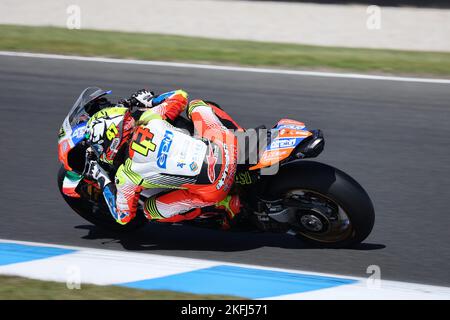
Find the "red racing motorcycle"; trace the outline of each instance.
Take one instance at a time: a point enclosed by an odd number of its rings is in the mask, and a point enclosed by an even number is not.
[[[289,119],[282,119],[269,130],[263,126],[253,129],[239,130],[235,132],[240,150],[235,182],[230,192],[239,194],[243,207],[233,224],[233,230],[260,230],[270,232],[288,233],[316,246],[339,248],[358,244],[368,237],[372,230],[375,218],[374,208],[368,195],[358,182],[344,172],[329,165],[309,160],[316,157],[323,151],[325,140],[321,130],[308,130],[302,122]],[[63,180],[82,174],[85,164],[86,146],[83,142],[87,122],[92,115],[110,104],[105,96],[111,92],[94,87],[89,87],[82,92],[64,120],[59,133],[58,147],[59,159],[62,165],[58,173],[58,185],[64,199],[75,212],[88,221],[101,228],[116,232],[129,232],[141,227],[148,223],[160,223],[147,220],[144,215],[142,205],[146,198],[169,191],[164,189],[150,189],[142,191],[136,218],[126,225],[120,225],[112,217],[96,182],[83,178],[78,185],[76,190],[80,197],[68,197],[62,193]],[[220,228],[223,213],[208,212],[192,220],[182,221],[183,224],[213,228]],[[181,115],[172,124],[193,133],[192,123]],[[207,102],[219,108],[215,102]],[[111,169],[112,178],[115,172]]]

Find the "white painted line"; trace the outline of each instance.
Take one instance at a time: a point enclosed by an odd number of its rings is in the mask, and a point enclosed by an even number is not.
[[[121,255],[117,251],[95,250],[84,249],[75,252],[48,258],[29,261],[0,266],[0,274],[14,276],[18,276],[49,281],[66,282],[71,269],[75,268],[80,274],[82,282],[91,284],[102,285],[108,285],[138,281],[168,276],[191,271],[215,266],[219,264],[214,262],[190,260],[168,256],[161,256],[141,254]]]
[[[432,286],[407,283],[393,281],[381,280],[379,287],[368,287],[364,281],[358,283],[345,285],[300,293],[290,294],[264,298],[268,300],[399,300],[450,300],[450,289],[445,287]]]
[[[297,300],[320,299],[330,300],[353,299],[357,300],[376,299],[406,299],[410,300],[435,299],[450,300],[450,288],[446,287],[386,280],[381,280],[380,287],[368,286],[365,278],[342,275],[312,272],[307,271],[242,264],[188,258],[100,249],[23,241],[0,239],[0,243],[11,243],[35,246],[51,247],[75,250],[75,252],[49,258],[0,266],[0,274],[13,275],[45,280],[65,282],[67,278],[69,268],[76,266],[80,270],[82,283],[90,283],[102,285],[123,283],[162,277],[219,265],[225,265],[293,273],[306,275],[342,278],[356,280],[356,283],[331,288],[264,298],[264,300],[275,299],[292,299]]]
[[[130,251],[123,251],[107,249],[102,249],[86,247],[55,244],[16,240],[6,239],[0,239],[0,243],[12,243],[25,245],[50,247],[73,250],[87,252],[85,255],[94,257],[101,256],[116,256],[121,257],[122,260],[131,261],[139,260],[146,257],[150,257],[157,260],[160,259],[172,258],[178,260],[181,264],[190,265],[196,265],[201,263],[206,264],[217,265],[217,264],[238,266],[241,267],[254,268],[284,272],[307,274],[316,276],[343,277],[348,279],[359,280],[364,279],[348,275],[324,273],[273,267],[269,267],[256,265],[225,262],[216,260],[208,260],[204,259],[180,257],[161,255],[150,253],[142,253]],[[66,257],[76,253],[71,253],[63,256]]]
[[[186,68],[201,69],[222,71],[243,72],[271,74],[304,76],[357,79],[366,80],[378,80],[404,82],[410,82],[436,84],[450,84],[450,79],[426,78],[375,75],[346,73],[324,72],[309,71],[276,69],[262,68],[225,66],[188,63],[169,62],[159,61],[152,61],[95,57],[71,56],[66,55],[17,52],[0,51],[0,56],[24,57],[29,58],[49,59],[66,60],[92,62],[126,64],[169,67],[178,68]]]

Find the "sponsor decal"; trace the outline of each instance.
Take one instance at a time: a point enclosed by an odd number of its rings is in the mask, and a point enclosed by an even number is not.
[[[157,163],[158,167],[165,169],[166,168],[167,160],[172,143],[174,134],[170,130],[166,130],[157,154]]]
[[[252,179],[250,173],[247,171],[243,172],[238,173],[235,177],[235,180],[237,184],[246,185],[252,184]]]
[[[177,165],[177,167],[182,168],[187,164],[184,162],[178,162]]]
[[[229,174],[229,176],[225,183],[224,187],[224,191],[228,192],[228,191],[231,187],[233,184],[234,180],[229,178],[232,177],[233,177],[235,173],[236,169],[236,165],[235,164],[231,164],[233,165],[230,165]]]
[[[59,132],[58,137],[60,139],[65,136],[65,131],[63,127],[61,127]]]
[[[189,166],[191,170],[192,171],[196,171],[198,168],[198,166],[196,162],[192,162]]]
[[[226,179],[228,175],[229,165],[229,152],[227,147],[224,143],[223,148],[225,160],[225,166],[221,177],[216,186],[216,189],[219,190],[224,186],[225,182]]]
[[[120,141],[120,139],[118,138],[114,138],[110,146],[106,156],[106,160],[113,160],[114,156],[117,154]],[[100,146],[101,148],[101,145]]]
[[[279,161],[289,155],[290,151],[282,150],[274,150],[270,151],[270,150],[264,153],[260,161],[260,163],[274,163]]]
[[[279,125],[277,128],[281,130],[282,129],[287,129],[300,130],[305,128],[305,125],[296,125],[290,124],[286,124],[284,125]]]
[[[67,140],[65,140],[61,142],[61,149],[63,153],[66,153],[67,152],[69,148],[69,144]]]
[[[110,147],[111,151],[117,152],[118,151],[118,147],[120,142],[120,139],[118,138],[114,138],[112,142]]]
[[[281,138],[273,141],[270,145],[268,149],[269,150],[295,147],[297,140],[296,138]]]
[[[302,126],[306,125],[302,122],[290,119],[283,119],[278,122],[278,125],[289,125]]]
[[[225,182],[224,189],[225,192],[229,192],[228,191],[232,186],[234,182],[234,177],[236,172],[236,168],[237,166],[235,161],[229,165],[229,173],[228,177]],[[237,159],[237,150],[238,149],[234,148],[234,159]]]
[[[206,156],[207,164],[208,164],[207,171],[209,181],[212,183],[215,181],[216,177],[215,167],[217,163],[218,157],[218,146],[214,145],[211,143],[208,148],[208,155]]]
[[[86,131],[86,124],[81,124],[73,129],[71,136],[72,140],[74,143],[75,144],[79,142],[79,141],[83,139]]]
[[[311,135],[312,134],[308,131],[302,130],[284,129],[281,129],[279,132],[279,138],[304,138]]]

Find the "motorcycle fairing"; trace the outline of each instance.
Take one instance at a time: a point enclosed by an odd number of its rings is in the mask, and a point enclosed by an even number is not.
[[[62,188],[62,192],[67,196],[74,198],[80,198],[80,195],[76,192],[76,188],[81,180],[82,176],[77,174],[72,171],[67,171],[63,181]]]
[[[87,122],[90,117],[85,108],[87,104],[103,96],[111,93],[111,91],[106,91],[96,87],[87,87],[80,95],[64,120],[58,136],[58,159],[63,164],[65,169],[72,172],[72,168],[68,165],[68,153],[80,142],[84,139]]]
[[[305,124],[301,122],[289,119],[280,120],[272,131],[272,138],[270,142],[266,147],[260,158],[259,162],[256,165],[249,168],[251,170],[259,169],[273,165],[287,158],[301,141],[313,134],[307,130]]]

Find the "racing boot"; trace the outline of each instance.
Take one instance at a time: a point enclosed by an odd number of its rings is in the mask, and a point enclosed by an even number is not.
[[[222,222],[222,228],[223,230],[227,230],[231,228],[232,223],[234,220],[237,214],[239,214],[240,210],[242,206],[238,195],[227,195],[223,200],[217,203],[216,203],[215,207],[218,209],[224,210],[226,214],[225,214],[223,219]]]

